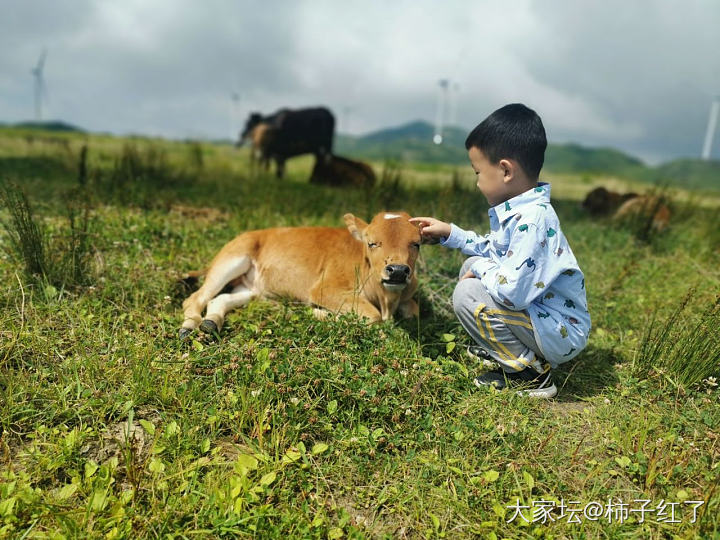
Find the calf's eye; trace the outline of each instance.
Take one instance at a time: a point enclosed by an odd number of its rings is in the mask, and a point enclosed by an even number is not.
[[[370,248],[374,248],[378,247],[379,244],[374,242],[368,242],[368,247]]]

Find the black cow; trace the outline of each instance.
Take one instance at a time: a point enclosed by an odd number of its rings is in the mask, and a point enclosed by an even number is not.
[[[253,153],[266,162],[272,159],[276,162],[278,179],[283,177],[285,160],[298,155],[313,153],[317,160],[327,161],[331,155],[335,121],[334,117],[328,109],[321,107],[295,110],[281,109],[272,115],[264,117],[258,113],[251,113],[241,134],[240,145],[250,138],[253,143]]]

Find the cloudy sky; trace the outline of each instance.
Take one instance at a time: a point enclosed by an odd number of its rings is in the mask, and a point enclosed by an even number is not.
[[[653,163],[681,156],[699,156],[713,96],[720,94],[720,0],[580,0],[446,1],[204,0],[0,0],[0,123],[33,119],[33,79],[30,71],[46,47],[44,117],[63,120],[89,130],[179,137],[227,138],[252,110],[269,113],[283,106],[328,105],[336,114],[340,131],[358,134],[419,119],[434,121],[440,91],[438,79],[449,78],[452,104],[446,115],[467,130],[505,103],[522,102],[539,111],[551,141],[616,147]],[[715,140],[713,156],[720,159],[720,133]]]

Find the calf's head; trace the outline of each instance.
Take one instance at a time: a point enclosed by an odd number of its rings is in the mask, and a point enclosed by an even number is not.
[[[385,290],[392,292],[401,292],[415,279],[414,268],[419,252],[421,237],[418,227],[408,221],[410,217],[406,212],[381,212],[375,216],[369,224],[351,214],[345,214],[344,219],[349,231],[356,240],[362,242],[365,259],[370,268],[370,279],[379,282]]]

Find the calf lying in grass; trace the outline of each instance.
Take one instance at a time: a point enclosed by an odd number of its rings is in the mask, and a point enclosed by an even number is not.
[[[183,303],[185,319],[179,332],[181,339],[199,327],[204,332],[215,333],[222,327],[226,313],[249,302],[254,297],[285,296],[338,313],[353,311],[373,322],[390,319],[396,311],[403,317],[417,316],[418,307],[412,297],[418,287],[414,267],[418,255],[421,239],[418,227],[408,221],[410,216],[403,212],[380,212],[369,224],[351,214],[344,214],[346,228],[308,227],[263,229],[243,233],[224,246],[204,271],[191,273],[191,277],[206,275],[204,284]],[[220,293],[227,288],[231,289],[229,293]],[[205,318],[201,313],[206,308]]]
[[[633,220],[647,223],[647,228],[655,232],[660,232],[668,226],[671,213],[663,197],[655,195],[640,195],[634,192],[622,194],[608,190],[603,187],[598,187],[589,192],[583,202],[582,207],[594,216],[611,215],[614,221],[624,221]]]

